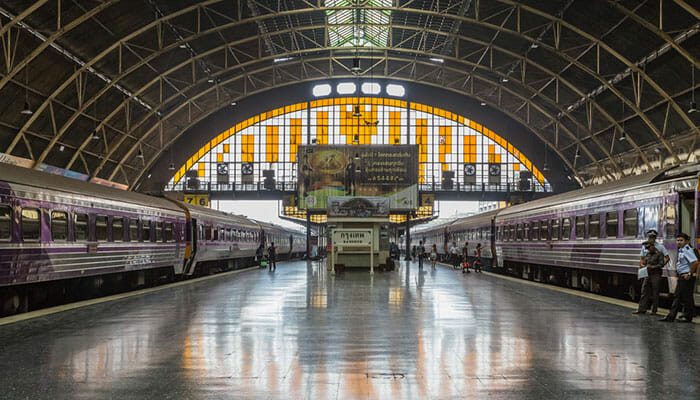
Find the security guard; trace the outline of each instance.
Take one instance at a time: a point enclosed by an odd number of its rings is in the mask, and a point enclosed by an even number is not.
[[[686,233],[680,233],[677,235],[678,255],[678,259],[676,263],[676,270],[679,278],[673,303],[671,308],[667,316],[660,321],[670,322],[674,321],[677,313],[682,305],[684,308],[684,316],[678,319],[681,322],[692,322],[694,310],[693,292],[695,285],[695,279],[694,274],[700,264],[692,248],[689,244],[690,238]]]
[[[664,258],[664,266],[668,263],[670,259],[670,255],[668,251],[662,243],[656,243],[654,247],[663,254]],[[639,255],[640,255],[639,267],[641,268],[644,267],[645,257],[647,255],[648,251],[646,247],[642,245],[642,248]],[[648,241],[656,242],[657,236],[657,231],[651,228],[647,233]]]

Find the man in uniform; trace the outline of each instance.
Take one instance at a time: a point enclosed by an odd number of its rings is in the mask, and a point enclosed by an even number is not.
[[[454,269],[458,269],[460,261],[459,254],[459,250],[456,243],[453,240],[452,245],[449,249],[449,251],[451,259],[453,266]]]
[[[676,269],[678,276],[678,282],[672,306],[667,316],[660,321],[673,322],[682,305],[684,308],[684,316],[678,319],[681,322],[692,322],[694,311],[693,291],[695,287],[695,279],[694,275],[700,264],[695,254],[693,249],[689,244],[690,239],[688,235],[684,233],[677,234],[678,258],[676,264]]]
[[[642,286],[642,295],[637,309],[633,314],[645,314],[648,307],[651,305],[651,315],[656,315],[659,301],[659,290],[665,258],[662,253],[658,251],[654,241],[645,241],[642,246],[648,251],[645,257],[644,265],[647,269],[648,275],[644,280]]]

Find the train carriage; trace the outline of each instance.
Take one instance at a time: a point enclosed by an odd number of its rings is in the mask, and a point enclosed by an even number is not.
[[[481,260],[485,267],[491,267],[494,252],[493,243],[493,228],[494,220],[499,210],[494,210],[457,220],[446,228],[450,238],[450,242],[455,241],[460,249],[467,243],[469,259],[471,261],[475,258],[477,244],[481,244]]]
[[[659,232],[658,238],[671,254],[671,261],[664,270],[664,276],[670,278],[665,290],[673,290],[675,283],[675,268],[673,264],[676,252],[675,235],[680,231],[688,233],[696,244],[695,203],[697,180],[694,169],[675,168],[661,174],[657,172],[628,178],[617,182],[583,189],[507,208],[498,213],[495,225],[495,244],[499,267],[507,268],[513,274],[528,279],[565,285],[590,291],[615,294],[628,293],[633,299],[637,294],[636,273],[641,243],[646,237],[645,232],[652,228]]]
[[[81,287],[84,292],[103,285],[107,276],[113,277],[118,273],[138,272],[130,275],[136,285],[146,282],[150,275],[163,273],[171,275],[182,272],[185,258],[185,213],[171,201],[47,174],[29,169],[1,164],[0,169],[0,297],[3,301],[2,308],[7,313],[30,307],[27,299],[32,298],[34,302],[41,302],[56,288],[51,282],[79,278],[90,287]]]
[[[252,264],[257,249],[262,239],[261,227],[255,222],[245,217],[231,214],[194,205],[181,203],[188,213],[188,226],[192,228],[189,237],[193,238],[187,242],[191,247],[191,253],[188,257],[185,274],[205,273],[207,268],[233,269]]]

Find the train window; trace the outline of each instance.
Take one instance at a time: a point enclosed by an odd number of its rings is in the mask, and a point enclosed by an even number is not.
[[[605,221],[606,231],[606,237],[611,238],[616,238],[618,235],[618,211],[611,211],[606,213]]]
[[[116,242],[117,241],[123,241],[124,235],[124,221],[123,217],[113,217],[112,224],[112,240]]]
[[[141,241],[146,242],[152,241],[151,240],[151,225],[152,221],[146,220],[142,220],[141,239]]]
[[[595,239],[599,237],[600,233],[600,215],[598,214],[591,214],[588,219],[589,225],[589,238]]]
[[[222,228],[220,230],[220,237],[219,235],[220,241],[225,241],[226,239],[225,230],[226,229]]]
[[[204,234],[205,240],[211,240],[212,236],[212,227],[208,225],[204,227]]]
[[[32,208],[26,208],[21,211],[22,219],[22,236],[23,240],[39,240],[41,236],[40,210]]]
[[[549,240],[549,221],[547,220],[541,220],[540,223],[540,240]]]
[[[95,218],[95,237],[97,241],[107,241],[108,217],[104,215],[97,215]]]
[[[532,240],[539,240],[540,234],[540,222],[538,221],[534,221],[532,227]]]
[[[638,229],[638,213],[637,209],[630,209],[624,210],[623,217],[623,221],[624,225],[623,228],[623,232],[625,237],[636,237]]]
[[[66,241],[68,238],[68,214],[63,211],[51,211],[51,235],[53,241]]]
[[[576,216],[575,219],[575,238],[579,240],[583,239],[585,235],[585,216]]]
[[[522,224],[516,224],[516,240],[522,240],[523,236],[522,229]]]
[[[162,228],[163,223],[161,222],[156,221],[155,223],[154,221],[155,235],[155,241],[157,242],[161,242],[163,238],[163,226]]]
[[[666,206],[666,213],[665,217],[666,225],[665,223],[666,238],[671,239],[669,238],[674,238],[677,233],[675,223],[676,219],[675,204],[670,204]]]
[[[213,230],[213,236],[212,240],[214,241],[218,241],[219,239],[219,229],[216,227],[214,227]]]
[[[169,222],[168,223],[164,223],[163,236],[163,240],[166,242],[172,242],[173,240],[173,224]]]
[[[74,217],[74,231],[75,241],[84,241],[88,240],[88,215],[80,213],[76,213]]]
[[[226,232],[225,239],[227,241],[231,241],[231,230],[230,228],[226,228]]]
[[[12,208],[7,205],[0,205],[0,240],[10,240],[12,235],[11,236],[12,230]]]
[[[138,241],[138,219],[133,217],[128,219],[129,227],[129,236],[128,240],[131,241]]]
[[[571,218],[566,217],[562,221],[562,227],[561,240],[565,240],[566,241],[570,240],[572,228],[571,230]]]
[[[560,220],[558,219],[552,219],[550,220],[551,228],[551,240],[559,240],[560,236]]]

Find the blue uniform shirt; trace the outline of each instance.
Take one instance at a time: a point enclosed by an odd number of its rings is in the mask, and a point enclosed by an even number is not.
[[[691,268],[691,264],[698,260],[694,253],[694,252],[690,245],[686,244],[683,248],[678,249],[678,260],[676,264],[676,270],[679,275],[689,273]]]
[[[654,244],[655,248],[665,256],[663,257],[669,256],[670,258],[670,255],[668,251],[665,246],[657,241]],[[646,256],[648,252],[649,251],[643,247],[645,246],[642,246],[639,256]]]

